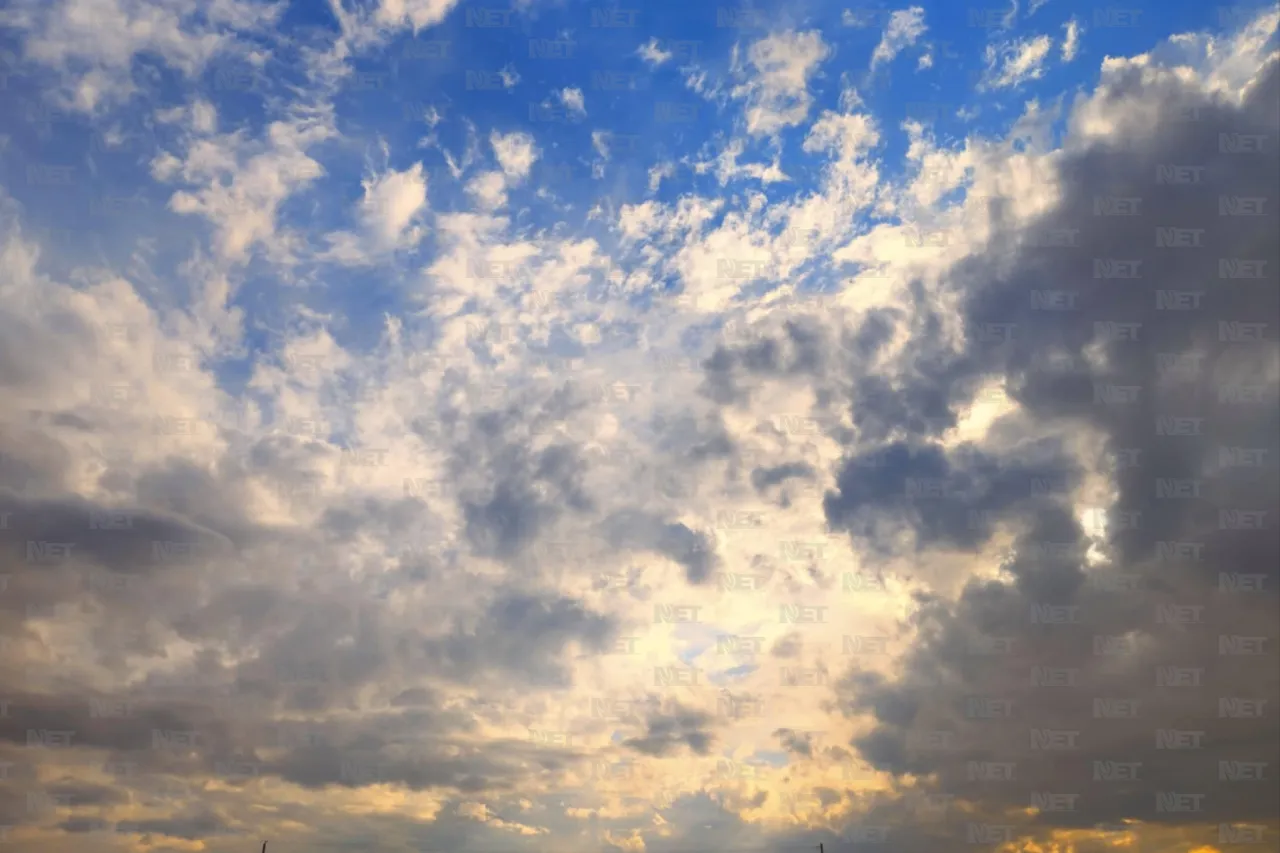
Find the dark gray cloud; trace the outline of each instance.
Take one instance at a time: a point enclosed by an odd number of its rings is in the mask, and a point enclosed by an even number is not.
[[[712,718],[703,712],[676,706],[669,711],[660,711],[647,716],[644,735],[623,741],[624,746],[646,755],[657,756],[669,755],[686,746],[695,754],[707,755],[714,741],[714,735],[706,729]]]
[[[585,651],[593,653],[605,650],[618,631],[614,619],[590,611],[574,600],[544,595],[509,592],[501,595],[490,603],[473,627],[458,627],[441,638],[425,640],[422,647],[428,660],[437,665],[442,673],[464,682],[486,674],[496,674],[505,680],[515,679],[535,684],[569,686],[569,673],[559,659],[570,643],[580,643]]]
[[[1105,109],[1120,111],[1141,100],[1159,119],[1131,137],[1074,146],[1056,165],[1063,198],[1027,227],[1001,226],[990,246],[950,272],[967,335],[962,351],[947,350],[922,320],[900,374],[858,380],[852,404],[861,444],[847,458],[825,507],[830,524],[879,549],[891,549],[892,533],[909,527],[919,546],[938,551],[981,549],[1000,528],[1015,536],[1001,579],[969,580],[955,601],[925,596],[908,626],[915,643],[892,676],[852,671],[838,688],[846,713],[876,722],[853,743],[867,761],[896,775],[931,779],[929,790],[970,803],[994,824],[1023,825],[1018,812],[1040,797],[1034,825],[1087,828],[1128,819],[1185,828],[1198,843],[1214,843],[1217,822],[1276,823],[1280,746],[1271,711],[1280,699],[1277,665],[1278,493],[1277,320],[1280,316],[1280,221],[1275,214],[1280,167],[1275,157],[1231,153],[1233,133],[1262,134],[1268,151],[1276,150],[1280,73],[1273,61],[1239,106],[1205,97],[1187,83],[1144,81],[1138,67],[1117,73]],[[1106,520],[1106,531],[1083,527],[1063,489],[1080,481],[1065,448],[1044,445],[1033,463],[1002,426],[979,448],[934,445],[982,380],[1003,376],[1022,410],[1020,430],[1095,438],[1103,454],[1078,461],[1111,477],[1114,497],[1095,493],[1084,523]],[[955,816],[924,830],[941,850],[965,844],[966,824]],[[1247,218],[1222,215],[1233,197],[1267,197],[1264,215]],[[1114,198],[1141,200],[1135,216],[1104,216]],[[913,437],[883,445],[891,425]],[[1262,278],[1234,278],[1259,261]],[[1187,166],[1201,183],[1177,183]],[[934,310],[923,297],[915,306],[922,317]],[[1141,278],[1112,278],[1137,268]]]
[[[627,550],[645,550],[664,555],[684,567],[687,580],[694,584],[706,583],[717,563],[713,543],[706,534],[694,531],[682,523],[665,521],[655,515],[637,510],[626,510],[606,518],[602,524],[602,533],[615,547]]]

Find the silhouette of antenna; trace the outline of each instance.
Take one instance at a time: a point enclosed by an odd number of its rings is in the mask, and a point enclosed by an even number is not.
[[[261,853],[266,853],[267,841],[264,840],[262,847]]]

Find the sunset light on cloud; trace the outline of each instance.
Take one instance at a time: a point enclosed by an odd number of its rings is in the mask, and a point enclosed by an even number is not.
[[[979,6],[411,0],[9,0],[0,13],[0,851],[183,851],[436,851],[952,853],[1217,853],[1273,849],[1280,835],[1280,664],[1277,660],[1280,496],[1280,46],[1275,5],[1082,6],[1059,0]]]

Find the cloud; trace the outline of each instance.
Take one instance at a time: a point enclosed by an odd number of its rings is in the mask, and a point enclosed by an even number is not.
[[[144,49],[126,67],[145,98],[100,101],[88,126],[36,99],[4,152],[19,175],[0,197],[0,680],[0,827],[33,851],[110,838],[116,846],[238,848],[246,826],[285,845],[496,850],[516,837],[645,851],[843,846],[878,840],[907,853],[959,853],[980,839],[1029,850],[1199,850],[1275,829],[1274,706],[1278,395],[1276,210],[1260,187],[1276,186],[1277,13],[1265,11],[1233,32],[1187,33],[1153,46],[1149,28],[1118,28],[1097,76],[957,138],[953,118],[973,104],[931,105],[907,77],[887,89],[815,86],[824,41],[788,30],[732,46],[708,40],[698,69],[593,104],[593,130],[550,96],[541,115],[506,90],[467,91],[452,70],[461,56],[535,54],[548,93],[606,87],[591,70],[636,48],[635,28],[600,26],[578,41],[569,12],[362,3],[334,6],[335,28],[260,31],[183,19],[184,32],[215,31],[226,43],[190,76]],[[77,79],[87,65],[46,65],[14,53],[2,69],[20,101]],[[772,133],[750,132],[751,109],[772,110]],[[223,60],[261,69],[248,88]],[[687,97],[706,111],[648,110]]]
[[[189,80],[194,78],[217,56],[244,58],[247,52],[235,36],[266,35],[283,11],[283,5],[225,0],[205,9],[191,0],[173,3],[144,0],[61,0],[57,2],[23,2],[9,8],[4,14],[6,24],[26,34],[23,56],[59,75],[58,100],[70,109],[91,114],[129,98],[139,91],[132,69],[136,56],[152,55]]]
[[[558,91],[557,96],[561,103],[574,114],[582,116],[586,116],[585,99],[582,90],[577,88],[568,87]]]
[[[375,17],[380,23],[392,25],[408,24],[415,31],[440,23],[457,4],[457,0],[380,0]]]
[[[1082,30],[1077,20],[1073,18],[1064,25],[1065,34],[1061,46],[1061,57],[1063,62],[1071,62],[1076,56],[1078,51],[1080,38]]]
[[[1214,310],[1176,315],[1160,308],[1157,292],[1197,289],[1223,272],[1220,258],[1256,257],[1272,270],[1276,246],[1260,236],[1275,220],[1220,229],[1185,189],[1157,181],[1134,185],[1132,175],[1159,172],[1158,163],[1199,158],[1222,127],[1279,127],[1265,106],[1280,84],[1273,54],[1235,104],[1218,101],[1203,81],[1151,66],[1106,69],[1100,93],[1077,104],[1072,126],[1114,117],[1110,130],[1067,142],[1051,166],[1061,193],[1035,218],[1004,217],[976,252],[950,273],[961,294],[964,334],[956,345],[914,351],[905,385],[885,376],[884,397],[854,408],[904,407],[891,420],[935,441],[948,431],[975,377],[996,374],[1022,409],[998,429],[1003,467],[1034,446],[1050,468],[996,471],[965,446],[914,451],[897,442],[849,458],[826,508],[834,524],[859,516],[858,540],[896,552],[895,533],[905,527],[916,546],[950,553],[978,548],[1000,562],[1000,576],[966,578],[956,598],[927,597],[908,629],[915,638],[898,678],[850,672],[842,684],[851,714],[869,713],[876,726],[854,744],[872,764],[893,773],[937,780],[927,786],[993,816],[1025,807],[1027,790],[1073,792],[1073,811],[1040,811],[1014,832],[1085,829],[1132,819],[1170,826],[1207,839],[1206,825],[1267,822],[1272,782],[1246,787],[1228,781],[1247,758],[1259,719],[1238,717],[1229,697],[1280,698],[1256,676],[1258,658],[1224,656],[1222,637],[1268,635],[1274,628],[1274,540],[1233,527],[1230,507],[1262,506],[1276,472],[1227,466],[1220,448],[1258,444],[1275,423],[1274,402],[1243,419],[1228,415],[1237,383],[1262,382],[1274,401],[1274,341],[1245,348],[1221,344],[1219,318],[1274,311],[1275,296],[1233,288],[1216,289]],[[1221,152],[1212,159],[1217,191],[1273,181],[1274,164]],[[1211,250],[1186,254],[1160,245],[1160,221],[1202,224]],[[1029,307],[1026,294],[1060,290],[1075,293],[1080,313],[1063,315]],[[1109,322],[1131,322],[1164,357],[1159,365],[1109,332]],[[1223,592],[1225,580],[1241,565],[1253,566],[1269,592],[1253,596]],[[1127,252],[1141,273],[1134,289],[1109,288],[1107,260]],[[1174,442],[1162,425],[1169,411],[1195,412],[1197,438]],[[1160,746],[1193,721],[1204,760]],[[1132,198],[1138,206],[1128,217],[1097,215],[1096,199]],[[1203,502],[1162,499],[1173,481],[1201,484]],[[1123,384],[1142,389],[1134,404],[1121,404],[1105,390]],[[1196,792],[1189,810],[1166,807],[1170,790]],[[1117,123],[1140,103],[1152,112],[1144,126]],[[1199,560],[1173,558],[1170,542],[1192,543]],[[982,780],[1011,767],[1017,790]],[[1003,344],[987,332],[1002,322],[1015,333]],[[1095,267],[1090,277],[1075,276],[1069,257]],[[1044,444],[1044,437],[1073,435],[1077,444]],[[1082,481],[1061,465],[1087,465]],[[875,493],[865,516],[859,495]]]
[[[750,69],[738,64],[738,71],[747,79],[732,89],[732,97],[746,100],[747,130],[750,135],[771,135],[784,128],[800,124],[807,116],[813,99],[808,90],[809,78],[815,74],[819,65],[830,55],[830,50],[817,31],[798,32],[786,31],[768,36],[752,44],[747,51],[746,61]]]
[[[920,7],[912,7],[893,12],[878,44],[872,54],[871,69],[875,70],[878,66],[892,61],[898,53],[914,44],[927,30],[924,20],[924,10]]]
[[[422,164],[417,163],[402,172],[391,170],[364,181],[364,197],[360,205],[360,215],[365,228],[370,232],[380,248],[390,248],[416,238],[418,232],[408,233],[411,226],[427,205],[427,183]]]
[[[495,132],[490,135],[490,144],[504,174],[510,179],[517,180],[527,177],[533,164],[538,156],[533,137],[527,133],[515,132],[504,134]]]
[[[636,54],[648,64],[655,67],[663,64],[673,58],[674,54],[661,48],[656,38],[652,38],[636,50]]]
[[[1015,41],[989,45],[985,51],[986,71],[981,86],[991,89],[1015,88],[1030,80],[1039,79],[1043,73],[1043,65],[1050,51],[1052,40],[1047,36],[1029,37]]]

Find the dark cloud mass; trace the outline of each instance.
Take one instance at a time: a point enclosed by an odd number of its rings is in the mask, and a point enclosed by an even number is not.
[[[1062,199],[1026,228],[999,228],[988,246],[951,271],[967,337],[958,351],[918,335],[902,376],[863,381],[853,401],[854,412],[896,410],[891,420],[913,434],[911,442],[876,443],[883,431],[864,418],[861,448],[847,459],[825,507],[830,523],[870,548],[892,548],[890,534],[906,525],[921,548],[946,550],[981,548],[999,528],[1015,537],[999,580],[970,579],[956,601],[924,597],[908,628],[915,639],[895,676],[853,671],[840,683],[844,711],[876,721],[853,745],[877,768],[926,780],[928,791],[967,802],[993,824],[1022,823],[1018,810],[1037,806],[1031,821],[1044,829],[1109,826],[1128,821],[1184,827],[1200,843],[1218,843],[1219,824],[1275,825],[1280,798],[1277,639],[1280,570],[1277,421],[1280,224],[1274,204],[1253,218],[1220,216],[1221,197],[1275,195],[1280,172],[1276,156],[1280,66],[1272,60],[1237,106],[1167,76],[1151,85],[1133,65],[1112,77],[1105,110],[1119,112],[1141,101],[1155,120],[1148,125],[1121,121],[1125,134],[1076,145],[1055,165]],[[936,444],[977,377],[1002,377],[1022,410],[1022,430],[1092,439],[1079,462],[1111,479],[1115,492],[1073,506],[1059,488],[1077,484],[1076,459],[1050,446],[1031,464],[1018,449],[990,440],[980,449]],[[1233,134],[1263,134],[1271,155],[1232,153]],[[1038,310],[1037,295],[1073,293],[1074,312]],[[1116,198],[1141,200],[1136,216],[1098,216]],[[1171,164],[1202,168],[1203,183],[1170,183]],[[1198,229],[1200,247],[1179,248],[1167,229]],[[967,828],[957,819],[938,825],[947,842],[958,846]],[[1178,293],[1196,293],[1199,310],[1166,310],[1177,303]],[[1070,248],[1053,247],[1060,234],[1076,234]],[[1232,278],[1250,265],[1261,277]]]

